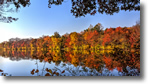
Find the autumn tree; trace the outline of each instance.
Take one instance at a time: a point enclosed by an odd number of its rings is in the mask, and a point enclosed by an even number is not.
[[[43,40],[42,47],[46,49],[47,50],[51,45],[51,38],[49,36],[45,36],[44,38],[43,36]]]

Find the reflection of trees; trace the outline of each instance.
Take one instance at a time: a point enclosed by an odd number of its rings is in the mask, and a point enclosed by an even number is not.
[[[43,67],[44,75],[42,71],[42,75],[38,75],[37,73],[37,76],[96,76],[100,74],[96,71],[97,70],[87,68],[85,67],[82,68],[81,66],[76,66],[78,67],[70,66],[72,67],[66,66],[69,64],[62,64],[64,65],[60,66],[60,68],[58,68],[56,65],[55,67],[51,69],[47,68],[46,69],[44,68]],[[38,70],[39,73],[39,70],[38,69],[35,70],[34,68],[31,72],[32,76],[33,75],[37,72],[35,71]],[[59,69],[62,68],[64,68],[64,70]]]
[[[94,15],[98,12],[102,14],[104,13],[112,15],[112,14],[117,13],[121,10],[126,10],[124,11],[130,10],[128,11],[135,10],[135,11],[138,10],[139,12],[140,8],[140,0],[71,0],[72,6],[71,13],[76,17],[86,16],[87,14]],[[10,22],[18,20],[16,19],[18,18],[14,18],[10,16],[11,17],[4,16],[4,13],[13,12],[14,10],[15,9],[9,7],[15,7],[17,11],[21,6],[24,7],[25,7],[30,5],[30,0],[0,0],[0,21],[9,23]],[[60,5],[65,1],[63,0],[49,0],[48,3],[48,7],[51,8],[51,5],[55,4],[56,5]]]
[[[11,76],[11,74],[6,73],[2,70],[0,68],[0,76]]]
[[[96,71],[98,70],[87,68],[89,67],[84,67],[80,66],[74,67],[73,65],[69,64],[61,63],[63,64],[53,67],[55,68],[50,68],[50,67],[49,65],[46,69],[44,68],[42,69],[42,73],[36,75],[39,76],[139,76],[139,74],[136,69],[131,69],[130,67],[126,67],[127,71],[126,73],[124,72],[118,72],[116,75],[109,70],[105,68],[102,69],[101,72]],[[35,71],[38,70],[39,73],[41,71],[37,69],[35,69],[37,70],[33,69],[31,72],[31,74],[35,76],[35,75],[33,74],[37,72]],[[116,70],[118,70],[117,67]],[[44,71],[44,75],[43,73]]]
[[[96,70],[96,72],[101,73],[102,73],[104,67],[105,68],[109,71],[108,72],[114,71],[112,70],[116,69],[124,75],[132,75],[134,72],[136,76],[138,72],[139,74],[140,72],[140,54],[139,50],[135,50],[135,52],[133,52],[123,51],[122,49],[118,49],[114,51],[115,52],[111,51],[90,51],[69,51],[69,52],[57,50],[51,51],[29,51],[23,52],[13,51],[5,52],[1,53],[3,57],[10,57],[11,60],[17,60],[17,61],[21,59],[31,59],[40,60],[40,62],[44,62],[44,63],[48,62],[49,64],[53,62],[54,62],[56,66],[61,66],[62,61],[63,62],[66,64],[71,64],[73,65],[72,69],[71,67],[65,67],[64,71],[72,74],[72,75],[77,74],[78,74],[84,71],[88,71],[87,68],[91,70]],[[40,71],[38,67],[38,63],[36,62],[37,67],[38,68],[31,71],[32,74],[37,73],[39,76],[38,72]],[[41,75],[43,75],[44,72],[46,72],[45,69],[45,64],[44,64]],[[59,75],[61,75],[57,69],[51,72],[58,71]],[[127,71],[127,66],[131,68],[128,70]],[[48,74],[45,75],[49,75],[49,72]],[[63,71],[59,71],[62,72],[64,72]],[[91,72],[87,72],[89,73]],[[91,74],[87,74],[89,75]],[[80,70],[81,69],[83,70]]]
[[[39,68],[37,60],[36,61],[35,65],[37,66],[37,69],[33,69],[31,72],[31,73],[33,76],[36,72],[38,77],[39,75],[40,77],[39,72]],[[43,77],[44,70],[46,63],[45,61],[43,67],[42,71],[42,75]]]
[[[112,69],[117,68],[118,71],[123,72],[129,73],[126,68],[127,68],[128,65],[131,69],[135,70],[133,69],[137,69],[138,71],[136,72],[140,73],[140,52],[135,50],[134,54],[133,52],[128,52],[118,49],[120,50],[118,50],[113,53],[108,54],[110,55],[103,56],[104,58],[103,59],[106,65],[106,67],[110,70],[114,70]]]

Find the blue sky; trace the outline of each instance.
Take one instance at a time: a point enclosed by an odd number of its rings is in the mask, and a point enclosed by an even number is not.
[[[71,8],[71,2],[72,1],[68,0],[61,5],[58,6],[52,5],[51,8],[48,8],[48,0],[31,0],[31,5],[28,7],[23,8],[19,9],[19,12],[15,13],[11,13],[7,15],[9,15],[19,18],[18,21],[17,21],[10,23],[4,23],[0,22],[0,42],[5,41],[6,41],[11,38],[17,37],[22,38],[31,38],[29,37],[36,38],[40,37],[43,35],[49,35],[49,36],[53,35],[55,31],[59,32],[60,35],[62,35],[66,33],[74,32],[80,32],[88,28],[91,23],[94,27],[97,23],[101,23],[104,27],[105,28],[116,27],[120,26],[123,27],[128,26],[126,27],[133,26],[136,22],[136,21],[140,20],[140,11],[130,11],[132,12],[126,11],[121,11],[118,13],[113,14],[115,15],[111,15],[101,14],[97,13],[97,14],[93,16],[89,15],[86,15],[86,17],[75,18],[70,12]]]

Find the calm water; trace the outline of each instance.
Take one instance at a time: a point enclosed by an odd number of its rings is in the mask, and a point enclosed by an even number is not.
[[[0,75],[3,76],[139,76],[140,74],[140,52],[136,51],[135,52],[115,51],[108,50],[94,51],[66,51],[61,51],[55,50],[57,51],[0,51]]]

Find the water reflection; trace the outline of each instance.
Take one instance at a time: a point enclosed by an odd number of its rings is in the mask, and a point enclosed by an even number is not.
[[[77,50],[77,51],[74,50],[69,52],[65,51],[58,50],[50,51],[28,51],[24,50],[22,51],[0,51],[0,60],[3,60],[0,67],[0,74],[6,76],[139,76],[140,74],[140,54],[139,50],[135,50],[135,52],[131,52],[120,50],[116,51],[110,50],[106,50],[90,51],[86,50],[80,51]],[[3,73],[3,72],[7,72],[8,73]]]

